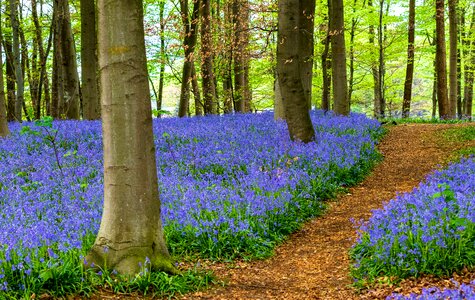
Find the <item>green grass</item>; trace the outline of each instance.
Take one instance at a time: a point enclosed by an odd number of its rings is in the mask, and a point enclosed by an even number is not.
[[[475,141],[475,125],[470,125],[472,126],[467,126],[463,127],[447,129],[444,133],[444,139],[449,142],[453,142],[464,143]],[[475,155],[475,146],[468,146],[461,149],[456,152],[454,160],[458,160],[462,157],[467,157],[471,155]]]
[[[389,117],[379,120],[383,124],[395,125],[402,124],[414,123],[429,124],[456,124],[469,122],[469,120],[465,119],[449,119],[429,118],[417,117],[403,118],[393,117]]]

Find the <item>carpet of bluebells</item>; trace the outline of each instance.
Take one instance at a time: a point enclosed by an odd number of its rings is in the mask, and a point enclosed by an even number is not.
[[[454,282],[458,288],[452,289],[447,289],[441,290],[435,287],[423,289],[422,293],[418,295],[418,294],[413,293],[408,296],[398,294],[394,294],[388,297],[387,296],[387,300],[443,300],[447,299],[454,300],[466,300],[475,299],[475,281],[473,281],[469,284],[461,284]]]
[[[275,122],[271,113],[180,119],[171,118],[154,120],[154,133],[157,152],[157,164],[164,228],[169,246],[175,255],[196,255],[218,259],[231,259],[237,257],[263,257],[269,255],[276,244],[308,218],[320,214],[324,206],[323,200],[333,196],[344,187],[359,182],[379,158],[375,145],[384,132],[378,122],[355,113],[348,118],[315,112],[312,117],[316,132],[316,142],[309,144],[291,142],[284,122]],[[102,176],[102,146],[100,121],[63,121],[50,124],[36,123],[10,124],[12,136],[0,142],[0,291],[46,289],[62,281],[82,281],[80,269],[75,276],[73,270],[82,268],[79,257],[85,254],[93,241],[101,219],[103,191]]]
[[[381,277],[388,277],[404,278],[426,274],[434,274],[440,276],[449,276],[454,272],[459,271],[465,267],[475,267],[475,158],[471,157],[452,164],[446,169],[437,171],[427,177],[425,182],[411,192],[399,195],[388,203],[383,209],[375,210],[369,221],[359,227],[359,239],[350,252],[354,262],[352,273],[357,285],[373,281]],[[475,299],[473,288],[473,283],[471,293],[465,298],[454,295],[463,295],[471,288],[466,285],[461,285],[459,290],[438,291],[434,290],[427,291],[419,298],[413,295],[411,299],[444,299],[449,296],[453,299]],[[437,293],[440,297],[431,298],[430,293]]]

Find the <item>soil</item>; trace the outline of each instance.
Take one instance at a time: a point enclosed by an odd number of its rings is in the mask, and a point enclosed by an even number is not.
[[[411,191],[432,171],[446,165],[455,151],[464,147],[468,144],[445,140],[442,135],[443,130],[456,126],[474,126],[469,124],[456,125],[438,124],[409,124],[389,127],[389,132],[377,148],[384,154],[384,159],[362,183],[350,189],[347,193],[330,202],[328,211],[322,216],[308,221],[301,229],[290,236],[283,244],[276,248],[274,256],[267,260],[247,262],[240,261],[229,264],[200,262],[201,267],[212,270],[217,277],[224,282],[224,286],[216,286],[204,291],[184,295],[181,299],[364,299],[383,299],[394,291],[402,293],[419,292],[422,288],[432,286],[449,287],[454,284],[447,278],[437,278],[427,277],[405,280],[398,286],[381,285],[369,290],[358,291],[351,286],[352,280],[349,276],[350,261],[347,253],[356,239],[356,231],[351,220],[367,220],[374,209],[380,208],[398,193]],[[475,279],[475,271],[464,270],[461,274],[453,274],[458,280],[466,282]],[[101,299],[140,299],[139,296],[120,296],[103,293]],[[473,140],[470,146],[475,146]]]

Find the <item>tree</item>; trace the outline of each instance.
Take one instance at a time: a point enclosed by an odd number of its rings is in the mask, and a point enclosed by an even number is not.
[[[446,54],[445,31],[445,25],[444,14],[445,7],[444,0],[436,0],[436,62],[437,84],[437,96],[439,112],[439,118],[446,118],[450,116],[450,110],[448,102],[447,77]]]
[[[3,137],[8,136],[10,133],[8,126],[7,117],[6,107],[5,94],[4,84],[3,69],[3,64],[2,43],[3,39],[2,32],[2,21],[0,17],[0,136]]]
[[[140,272],[140,264],[149,259],[152,269],[168,271],[172,273],[176,272],[167,249],[164,237],[160,215],[160,205],[152,127],[152,117],[145,49],[143,17],[143,3],[139,0],[98,0],[98,40],[100,79],[100,95],[102,111],[104,156],[104,209],[100,227],[95,243],[87,256],[87,262],[103,267],[114,269],[120,273],[131,275]]]
[[[192,79],[192,70],[194,63],[194,51],[197,40],[197,29],[200,9],[200,0],[193,0],[193,10],[191,18],[190,18],[188,10],[188,0],[180,0],[181,16],[184,28],[184,37],[183,46],[185,55],[181,81],[181,87],[178,116],[181,117],[188,116],[190,92],[190,82]]]
[[[458,72],[457,68],[458,50],[457,23],[458,25],[456,8],[457,6],[457,0],[448,0],[449,12],[449,47],[450,51],[449,56],[449,79],[450,84],[449,103],[449,118],[455,118],[457,110],[458,86]]]
[[[99,119],[100,117],[100,105],[98,97],[97,76],[96,36],[96,24],[95,5],[94,0],[80,0],[81,10],[81,63],[82,85],[81,93],[83,106],[83,117],[88,120]]]
[[[201,11],[201,68],[203,92],[204,108],[205,114],[217,114],[216,91],[215,80],[213,68],[213,41],[211,33],[211,0],[202,0]]]
[[[308,98],[304,88],[304,82],[305,78],[302,78],[301,67],[305,59],[305,55],[310,50],[295,46],[302,44],[301,39],[308,38],[308,34],[313,34],[313,32],[305,32],[306,27],[302,26],[305,22],[301,18],[308,18],[307,13],[315,10],[315,1],[311,0],[281,0],[278,4],[278,30],[277,53],[277,76],[285,112],[290,138],[293,140],[299,140],[306,143],[315,140],[315,134],[309,113]]]
[[[409,0],[409,11],[408,34],[408,46],[407,55],[408,55],[406,71],[406,77],[404,87],[403,99],[402,114],[403,118],[409,117],[411,101],[412,94],[412,90],[414,67],[414,52],[415,30],[415,0]]]
[[[10,0],[10,14],[12,27],[13,43],[13,64],[15,72],[16,83],[17,91],[15,103],[15,117],[16,121],[21,122],[22,120],[22,107],[24,99],[24,82],[20,59],[20,24],[18,18],[18,1],[14,0]]]
[[[333,86],[333,93],[334,109],[335,113],[342,115],[348,115],[350,111],[350,106],[348,100],[348,92],[346,68],[346,56],[344,30],[344,13],[343,0],[331,0],[329,9],[331,42],[332,50],[332,64]]]

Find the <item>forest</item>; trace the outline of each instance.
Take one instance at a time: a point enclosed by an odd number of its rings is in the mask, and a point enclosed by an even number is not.
[[[474,3],[465,0],[449,1],[445,9],[442,1],[354,0],[341,5],[344,32],[343,55],[347,86],[345,96],[353,112],[361,112],[378,117],[409,115],[437,116],[439,108],[436,103],[449,103],[450,116],[470,116],[473,104],[473,67],[475,63],[474,26]],[[272,110],[280,95],[275,92],[277,80],[276,56],[278,12],[277,1],[183,1],[144,1],[144,19],[149,79],[155,115],[167,114],[182,116]],[[2,7],[2,66],[1,91],[6,90],[7,120],[31,120],[50,115],[60,119],[97,119],[100,115],[97,86],[96,12],[93,1],[4,1]],[[311,33],[308,42],[314,45],[307,55],[312,77],[309,83],[311,107],[332,110],[335,96],[332,91],[341,92],[332,84],[339,81],[332,64],[332,57],[337,57],[332,50],[332,39],[337,36],[327,1],[317,1],[314,15],[309,11]],[[442,72],[446,74],[447,82],[441,80],[439,89],[437,77]]]
[[[378,0],[181,0],[177,1],[119,0],[8,0],[0,4],[0,299],[253,299],[475,299],[475,129],[472,118],[475,59],[475,3],[467,0]]]

